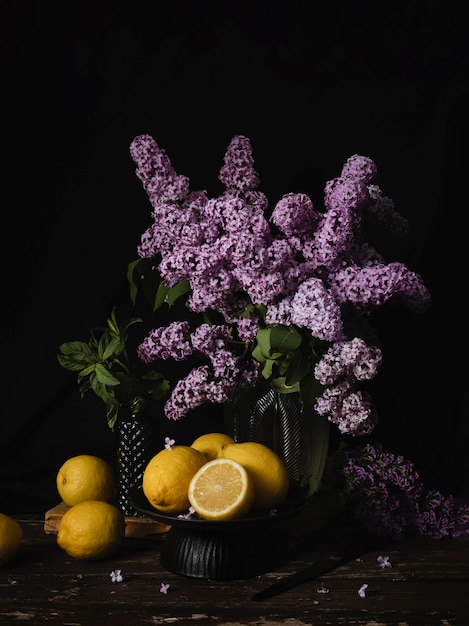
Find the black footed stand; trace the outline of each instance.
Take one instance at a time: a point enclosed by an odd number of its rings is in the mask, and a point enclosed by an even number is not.
[[[272,528],[244,528],[224,530],[220,529],[189,529],[172,526],[163,544],[160,560],[163,567],[171,572],[190,577],[218,580],[245,579],[271,571],[280,565],[288,557],[288,537],[283,533]]]

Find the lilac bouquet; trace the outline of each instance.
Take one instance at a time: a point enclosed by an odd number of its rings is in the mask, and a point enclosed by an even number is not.
[[[372,431],[377,422],[377,412],[369,394],[361,387],[376,376],[382,359],[379,340],[370,323],[371,313],[388,302],[403,304],[416,312],[425,312],[432,299],[420,276],[400,262],[388,263],[365,239],[366,225],[373,220],[398,235],[406,231],[407,223],[376,183],[377,167],[370,158],[354,154],[345,162],[339,176],[325,183],[323,208],[316,207],[306,193],[287,193],[271,208],[265,195],[259,190],[260,178],[254,167],[250,140],[241,134],[232,138],[218,177],[225,189],[218,197],[209,197],[204,190],[190,191],[188,177],[177,174],[166,153],[149,134],[136,137],[129,150],[152,207],[152,223],[140,239],[138,259],[128,266],[134,301],[138,290],[157,283],[153,299],[153,310],[183,298],[188,317],[151,330],[136,349],[140,360],[149,365],[161,360],[194,361],[194,367],[174,385],[165,405],[165,415],[175,421],[203,403],[226,403],[238,388],[253,386],[262,379],[279,393],[300,393],[302,402],[337,426],[341,434],[364,435]],[[191,323],[196,313],[201,322]]]
[[[447,496],[437,489],[428,489],[413,463],[401,455],[396,455],[377,446],[367,444],[360,448],[341,446],[329,457],[324,478],[336,493],[343,493],[346,501],[352,505],[354,516],[365,528],[375,533],[378,528],[381,533],[393,539],[399,540],[414,532],[436,539],[447,537],[455,538],[469,534],[469,504],[459,502],[451,495]]]

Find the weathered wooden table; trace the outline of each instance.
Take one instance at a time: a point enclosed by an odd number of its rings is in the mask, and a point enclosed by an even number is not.
[[[0,626],[28,625],[97,626],[135,626],[167,624],[287,626],[319,625],[348,626],[414,625],[469,626],[469,538],[435,540],[417,537],[377,550],[367,551],[355,559],[316,579],[308,581],[268,600],[254,602],[252,596],[277,580],[307,565],[318,557],[317,546],[307,540],[284,564],[273,571],[244,580],[211,580],[183,576],[169,572],[160,565],[160,552],[167,537],[165,533],[148,536],[127,536],[119,552],[109,560],[93,562],[74,560],[57,546],[55,533],[45,532],[44,519],[31,516],[17,516],[25,534],[22,546],[14,560],[0,569]],[[378,556],[388,556],[392,567],[379,567]],[[110,573],[121,569],[123,582],[112,582]],[[366,583],[365,598],[357,592]]]

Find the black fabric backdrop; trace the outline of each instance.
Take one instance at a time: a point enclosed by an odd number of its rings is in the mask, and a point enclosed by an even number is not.
[[[385,361],[373,391],[381,420],[372,438],[391,451],[412,459],[429,485],[457,495],[469,495],[466,288],[468,29],[460,3],[418,0],[403,2],[224,2],[213,3],[115,2],[73,2],[57,7],[33,1],[2,3],[3,149],[3,190],[2,407],[0,415],[0,512],[44,511],[56,504],[55,474],[63,461],[74,454],[89,453],[114,459],[114,437],[106,425],[104,405],[93,396],[80,400],[75,377],[58,366],[56,355],[61,342],[87,338],[89,327],[102,325],[114,304],[123,315],[130,306],[125,275],[127,263],[135,258],[139,238],[150,222],[150,207],[128,152],[135,135],[150,133],[167,151],[177,171],[191,177],[191,187],[219,193],[218,172],[231,137],[241,133],[251,138],[256,166],[272,207],[285,192],[304,191],[320,206],[325,181],[338,175],[343,162],[355,152],[372,157],[378,165],[380,186],[411,223],[411,236],[390,255],[422,274],[433,295],[433,309],[422,317],[402,311],[377,315],[376,323],[384,344]],[[205,431],[218,430],[220,413],[217,406],[179,422],[162,424],[162,436],[173,433],[182,443]]]

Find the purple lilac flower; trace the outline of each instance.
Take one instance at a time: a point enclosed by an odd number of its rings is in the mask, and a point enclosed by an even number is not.
[[[168,591],[170,587],[170,584],[169,584],[162,582],[160,584],[160,593],[167,595]]]
[[[119,569],[115,569],[117,570],[113,570],[110,574],[111,581],[116,583],[120,583],[124,581],[123,574],[122,576],[122,571]]]
[[[191,281],[192,292],[187,301],[187,306],[191,311],[202,313],[208,308],[214,310],[218,310],[226,308],[230,299],[233,285],[236,284],[233,275],[226,268],[221,268],[217,271],[207,271],[202,278],[193,278]]]
[[[388,265],[381,264],[363,268],[356,266],[349,266],[336,272],[331,281],[331,292],[338,303],[349,303],[361,310],[370,310],[382,305],[392,297],[400,297],[412,309],[418,312],[426,311],[430,304],[430,295],[420,277],[401,263],[395,262]]]
[[[292,311],[291,312],[291,322],[298,327],[310,329],[313,336],[325,341],[335,341],[340,340],[344,337],[342,321],[340,308],[330,294],[320,279],[312,277],[300,285],[296,293],[291,300]]]
[[[370,380],[375,377],[382,360],[382,353],[379,348],[367,345],[363,339],[356,337],[349,341],[338,341],[331,345],[329,349],[325,352],[315,367],[314,372],[315,379],[324,385],[332,385],[345,376],[353,376],[358,380]]]
[[[302,235],[310,235],[314,232],[315,226],[321,215],[315,211],[311,199],[305,194],[297,194],[291,193],[283,196],[275,207],[271,217],[271,222],[277,226],[286,236]]]
[[[186,377],[179,380],[173,389],[170,396],[165,405],[165,415],[171,420],[178,420],[188,412],[200,406],[208,400],[204,390],[209,376],[209,370],[208,366],[200,366],[192,370]]]
[[[322,594],[328,594],[329,592],[329,588],[326,587],[323,581],[321,584],[317,589],[317,593]]]
[[[358,591],[358,595],[362,598],[365,598],[366,596],[366,589],[368,588],[368,584],[362,584]]]
[[[189,188],[189,180],[184,176],[177,176],[165,151],[161,149],[151,136],[147,135],[140,135],[133,140],[130,149],[131,155],[137,165],[136,173],[142,182],[152,204],[160,199],[166,199],[176,201],[183,199],[188,194]]]
[[[371,433],[377,422],[377,413],[368,394],[357,389],[353,377],[349,376],[344,378],[337,383],[325,389],[321,395],[317,397],[313,407],[319,415],[326,416],[330,422],[337,425],[341,433],[355,436]]]
[[[369,201],[369,194],[367,186],[360,180],[348,176],[334,179],[330,181],[326,184],[324,201],[325,205],[329,210],[336,209],[345,213],[349,213],[356,219],[355,213],[364,207]],[[358,220],[355,222],[358,224]]]
[[[453,496],[445,496],[437,490],[427,490],[414,465],[402,456],[383,451],[378,447],[368,444],[362,449],[350,450],[346,455],[342,470],[345,479],[346,491],[353,502],[355,515],[364,526],[376,532],[377,530],[395,539],[400,539],[410,532],[417,531],[421,534],[435,538],[448,537],[456,537],[462,534],[469,534],[469,505],[456,505]]]
[[[356,389],[350,377],[343,380],[337,384],[326,389],[321,396],[317,397],[314,407],[319,414],[327,417],[330,422],[337,425],[341,433],[355,436],[360,435],[365,435],[371,433],[378,421],[377,412],[373,404],[370,396],[366,392]]]
[[[191,520],[195,513],[195,509],[191,506],[190,506],[187,513],[182,514],[178,514],[177,518],[180,519],[181,519]]]
[[[253,166],[252,150],[250,141],[247,137],[241,136],[235,136],[231,141],[226,152],[223,166],[220,171],[219,178],[222,183],[229,189],[234,188],[234,189],[247,190],[256,189],[260,182],[259,177]]]
[[[339,176],[326,182],[324,189],[324,211],[318,211],[305,193],[284,194],[268,216],[268,199],[258,188],[261,180],[255,169],[250,140],[242,135],[234,136],[226,151],[219,177],[226,191],[211,199],[205,191],[190,191],[188,178],[177,174],[166,154],[149,135],[141,135],[132,142],[130,151],[137,167],[136,171],[151,201],[153,223],[142,235],[138,251],[140,257],[150,259],[167,287],[173,287],[183,280],[188,282],[190,289],[186,302],[187,310],[206,316],[216,313],[228,327],[209,349],[199,331],[192,332],[181,322],[151,331],[138,348],[138,355],[146,363],[169,358],[183,360],[196,356],[204,362],[176,385],[166,406],[168,418],[178,419],[203,402],[225,402],[234,387],[241,380],[255,382],[261,365],[246,357],[256,345],[257,329],[276,324],[291,325],[312,335],[301,347],[325,389],[316,399],[315,409],[339,427],[340,432],[354,435],[370,433],[377,420],[376,412],[368,395],[356,385],[375,376],[381,359],[380,350],[345,335],[345,323],[349,314],[362,317],[362,324],[372,311],[391,299],[398,300],[419,313],[430,305],[430,296],[420,277],[400,263],[386,263],[380,254],[362,239],[362,220],[372,218],[395,226],[394,231],[404,230],[405,220],[400,220],[393,203],[374,183],[377,173],[376,165],[370,158],[355,154],[345,162]],[[287,364],[293,354],[285,354]],[[317,341],[323,343],[316,352]]]
[[[258,319],[254,319],[250,317],[243,317],[236,320],[237,333],[241,340],[246,343],[250,343],[254,341],[257,333],[258,327]]]
[[[150,331],[146,337],[138,347],[137,352],[138,357],[145,363],[151,363],[158,359],[167,359],[172,358],[178,361],[184,360],[193,353],[193,349],[190,342],[190,326],[186,320],[181,322],[173,322],[167,327],[160,327]]]
[[[396,235],[403,236],[407,235],[409,231],[409,223],[407,219],[396,211],[394,201],[390,198],[384,196],[380,188],[376,185],[369,185],[368,190],[371,200],[366,210],[372,220],[383,224],[389,230]]]
[[[334,268],[351,250],[354,240],[355,221],[350,212],[344,211],[339,208],[333,207],[327,211],[317,228],[309,244],[306,241],[303,252],[306,259],[312,261],[318,266],[324,266],[327,268]]]
[[[389,556],[378,556],[377,558],[380,568],[384,569],[387,568],[392,568],[392,564],[389,559]]]
[[[175,443],[175,440],[167,436],[166,438],[165,436],[165,449],[170,450],[171,450]]]
[[[227,373],[226,377],[222,377],[214,378],[210,373],[209,366],[205,365],[193,369],[186,377],[179,380],[172,391],[170,396],[165,405],[165,413],[169,420],[178,420],[192,410],[207,402],[222,403],[227,402],[230,398],[237,384],[237,380]]]
[[[341,174],[341,178],[351,178],[359,182],[367,184],[371,183],[377,177],[377,167],[373,160],[367,157],[356,154],[348,158],[342,169]]]
[[[419,513],[415,522],[417,528],[420,534],[429,536],[437,539],[449,536],[453,538],[458,537],[464,534],[469,534],[469,505],[457,505],[453,496],[444,496],[439,490],[429,490],[425,495],[420,504]]]

